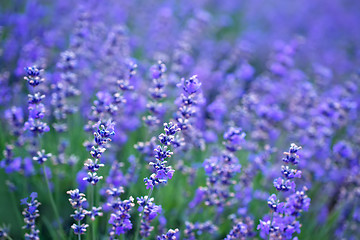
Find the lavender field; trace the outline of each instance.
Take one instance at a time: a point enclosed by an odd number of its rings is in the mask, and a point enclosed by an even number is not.
[[[340,0],[221,0],[103,0],[1,0],[0,8],[0,239],[100,240],[105,239],[154,240],[215,240],[258,239],[353,240],[360,239],[360,83],[360,1]]]

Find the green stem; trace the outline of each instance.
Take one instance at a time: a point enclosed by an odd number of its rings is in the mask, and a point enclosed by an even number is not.
[[[78,240],[81,240],[81,234],[78,234]],[[78,222],[79,227],[81,224],[80,219]]]
[[[145,207],[147,203],[150,198],[153,191],[153,189],[152,187],[149,191],[149,193],[148,193],[144,208],[143,209],[141,213],[139,215],[139,219],[137,223],[137,226],[135,234],[134,240],[138,240],[138,235],[139,235],[142,215],[144,214]]]
[[[48,190],[48,192],[51,204],[57,221],[59,230],[58,232],[61,238],[64,239],[65,239],[64,234],[62,228],[62,226],[59,214],[57,209],[56,206],[55,202],[52,195],[51,191],[47,174],[44,163],[43,165],[43,170],[46,183]]]

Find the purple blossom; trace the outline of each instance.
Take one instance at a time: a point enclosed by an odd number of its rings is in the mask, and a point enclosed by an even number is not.
[[[131,197],[127,200],[121,200],[120,195],[124,192],[121,186],[120,188],[112,188],[107,190],[106,192],[109,198],[108,206],[111,207],[111,214],[108,223],[112,225],[112,226],[109,232],[110,239],[114,239],[116,235],[124,234],[128,231],[132,229],[132,222],[130,221],[131,215],[130,217],[130,212],[135,205],[133,202],[135,200]]]
[[[37,152],[37,156],[35,156],[34,155],[33,160],[38,162],[41,165],[42,164],[50,158],[53,156],[51,155],[53,154],[49,153],[46,154],[44,149],[41,149],[43,150]]]
[[[157,240],[174,240],[178,239],[178,235],[179,229],[169,229],[167,233],[165,234],[160,235],[162,236],[157,236]]]
[[[24,217],[25,224],[26,224],[23,228],[31,230],[30,231],[30,232],[25,234],[25,239],[32,239],[37,240],[41,238],[39,238],[39,234],[40,230],[36,229],[35,220],[40,216],[38,208],[40,204],[36,199],[38,195],[37,194],[36,192],[32,192],[30,196],[30,202],[28,202],[28,198],[25,198],[21,200],[21,204],[27,206],[22,213]]]
[[[274,180],[274,185],[277,190],[286,192],[290,190],[294,193],[288,195],[285,202],[280,202],[276,195],[272,194],[268,199],[268,205],[272,211],[271,212],[271,217],[269,220],[269,216],[265,216],[260,222],[257,228],[260,232],[260,236],[265,240],[268,236],[271,238],[280,238],[291,239],[294,233],[300,233],[300,224],[297,218],[300,216],[301,212],[308,210],[310,203],[310,198],[304,193],[307,189],[305,186],[302,191],[296,191],[295,187],[295,183],[292,179],[295,177],[301,178],[301,171],[294,169],[290,169],[289,166],[282,166],[282,173],[287,179],[284,179],[280,177]],[[284,153],[286,157],[282,160],[286,163],[290,163],[294,165],[298,165],[298,158],[297,151],[302,149],[294,144],[291,144],[289,151]]]
[[[154,186],[161,184],[166,184],[169,179],[171,179],[175,171],[171,166],[167,166],[167,160],[172,154],[171,150],[167,150],[168,146],[173,143],[174,135],[181,129],[171,122],[164,124],[164,128],[165,134],[161,133],[159,136],[159,140],[164,146],[159,145],[154,149],[155,155],[155,161],[148,163],[152,168],[154,172],[150,176],[149,178],[143,178],[147,189],[153,189]]]
[[[87,199],[86,201],[85,195],[78,190],[80,189],[74,189],[76,190],[71,190],[66,193],[70,195],[69,201],[71,205],[75,210],[74,214],[71,215],[77,223],[75,225],[75,223],[70,227],[74,230],[74,234],[79,235],[85,234],[88,224],[81,224],[81,221],[84,219],[87,212],[84,208],[84,204],[85,206]]]
[[[38,68],[34,66],[35,67],[30,67],[24,68],[27,74],[24,78],[32,88],[33,92],[34,93],[29,95],[29,107],[28,105],[29,113],[29,118],[27,122],[25,122],[24,127],[25,130],[29,130],[35,134],[35,135],[44,133],[49,131],[50,129],[45,122],[42,122],[41,119],[43,119],[45,115],[45,106],[41,102],[46,96],[39,92],[35,92],[36,87],[40,84],[46,80],[40,76],[43,70]]]
[[[151,221],[157,217],[161,212],[162,210],[161,206],[159,206],[153,203],[154,199],[152,198],[148,198],[148,196],[144,197],[139,197],[137,198],[137,202],[139,206],[138,211],[143,213],[141,217],[140,234],[143,237],[149,237],[151,232],[154,228],[155,227],[151,226]]]

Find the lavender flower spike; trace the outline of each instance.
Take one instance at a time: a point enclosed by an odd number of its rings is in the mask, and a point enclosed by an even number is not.
[[[110,138],[114,135],[115,135],[114,127],[115,123],[110,120],[105,124],[104,124],[100,122],[97,123],[97,129],[94,133],[94,139],[95,143],[96,144],[91,147],[90,153],[93,158],[94,159],[89,159],[85,161],[84,165],[88,171],[88,176],[82,179],[92,184],[92,185],[96,185],[98,181],[102,179],[103,177],[102,176],[98,176],[97,172],[100,168],[104,166],[104,164],[100,163],[100,159],[102,155],[105,151],[109,142],[113,139]]]
[[[260,222],[257,228],[260,232],[261,238],[265,239],[270,237],[272,239],[292,239],[294,232],[300,233],[301,224],[299,223],[298,218],[302,212],[308,210],[310,203],[310,198],[304,193],[308,190],[305,186],[302,191],[296,191],[296,186],[293,178],[301,178],[301,171],[296,169],[292,169],[288,166],[281,166],[281,172],[285,178],[279,177],[274,180],[274,185],[277,190],[285,192],[290,190],[294,193],[287,195],[285,203],[280,201],[274,193],[268,199],[268,205],[271,210],[271,219],[269,216],[265,216]],[[286,157],[282,160],[287,164],[297,165],[299,161],[299,156],[297,153],[301,148],[294,144],[291,144],[289,151],[284,153]]]
[[[29,99],[28,101],[29,105],[28,107],[29,113],[29,117],[28,121],[24,125],[24,129],[29,130],[35,134],[41,134],[50,130],[46,123],[40,120],[44,118],[45,110],[45,106],[41,102],[45,96],[39,92],[35,92],[35,88],[45,80],[45,79],[41,77],[41,73],[43,70],[38,68],[34,66],[35,67],[29,67],[25,68],[27,74],[24,78],[33,89],[32,94],[28,95]]]
[[[39,240],[39,231],[40,230],[36,229],[35,220],[40,216],[39,214],[39,210],[37,209],[40,204],[36,199],[38,195],[36,192],[32,192],[30,196],[30,202],[28,202],[28,198],[25,198],[21,200],[21,204],[27,206],[22,213],[24,217],[25,224],[27,224],[22,228],[25,229],[29,229],[31,233],[26,233],[25,235],[25,239],[28,240]]]
[[[164,124],[164,128],[165,134],[161,133],[159,136],[159,140],[164,146],[158,145],[154,150],[155,156],[155,161],[149,163],[152,167],[155,172],[149,176],[151,177],[143,179],[148,190],[149,189],[153,189],[154,186],[161,184],[166,184],[169,179],[171,179],[175,170],[173,170],[171,166],[167,166],[167,160],[173,153],[166,148],[173,143],[175,138],[175,134],[181,129],[175,124],[170,122]]]
[[[77,223],[76,225],[75,223],[70,227],[74,230],[74,234],[79,235],[81,235],[85,233],[88,226],[88,224],[81,224],[81,222],[85,217],[86,211],[83,207],[86,202],[85,194],[81,193],[80,193],[79,189],[74,189],[76,190],[70,190],[66,193],[70,195],[69,201],[72,206],[75,210],[74,214],[71,215]]]

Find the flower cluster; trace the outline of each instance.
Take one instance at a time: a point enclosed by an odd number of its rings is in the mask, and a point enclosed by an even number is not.
[[[167,160],[173,153],[167,148],[174,143],[175,135],[180,129],[175,123],[170,122],[164,124],[164,128],[165,134],[161,133],[159,136],[159,140],[162,145],[158,145],[154,150],[155,161],[149,163],[150,167],[151,165],[154,172],[151,174],[149,178],[143,178],[147,189],[153,189],[157,185],[161,184],[165,184],[172,178],[174,171],[171,166],[167,166]]]
[[[224,136],[225,142],[223,143],[225,148],[221,153],[210,157],[204,161],[203,165],[207,178],[206,188],[199,188],[195,196],[194,202],[198,204],[204,200],[206,205],[217,206],[221,212],[223,207],[230,204],[230,199],[235,195],[230,191],[230,187],[236,183],[233,178],[240,172],[241,166],[237,158],[234,153],[238,150],[240,150],[245,141],[244,139],[246,134],[239,128],[231,127],[225,132]]]
[[[85,180],[93,185],[96,185],[99,180],[102,179],[102,176],[98,176],[97,172],[100,168],[104,166],[104,164],[100,163],[100,159],[102,155],[105,151],[107,147],[108,142],[111,141],[111,136],[115,135],[114,128],[114,123],[109,120],[108,122],[104,124],[100,122],[98,122],[97,127],[97,131],[94,132],[94,135],[95,145],[92,146],[91,149],[90,153],[93,158],[94,159],[88,159],[84,164],[84,165],[88,171],[88,176],[83,179]]]
[[[109,219],[108,223],[112,225],[111,229],[109,231],[110,239],[115,239],[115,235],[119,235],[124,234],[128,231],[132,229],[132,224],[131,219],[130,212],[135,205],[133,197],[131,197],[127,200],[121,200],[120,196],[124,191],[122,187],[117,188],[109,188],[106,192],[108,199],[108,205],[111,209],[112,212]]]
[[[39,231],[36,227],[35,222],[36,218],[40,216],[38,208],[40,204],[36,199],[38,195],[36,192],[32,192],[30,196],[30,202],[28,202],[28,198],[25,198],[21,200],[21,204],[26,206],[26,207],[22,213],[24,217],[25,224],[27,224],[22,228],[30,230],[30,232],[25,234],[25,239],[28,240],[39,240]]]
[[[285,202],[280,202],[276,195],[272,194],[268,199],[268,205],[271,210],[271,219],[267,216],[261,221],[257,228],[260,230],[260,236],[264,239],[268,238],[275,239],[281,238],[284,239],[292,239],[294,233],[300,233],[300,229],[301,225],[297,219],[303,211],[307,211],[309,209],[310,199],[306,194],[307,188],[305,187],[299,191],[295,191],[295,183],[292,179],[296,177],[301,178],[301,171],[294,169],[290,169],[289,166],[282,166],[282,173],[285,179],[280,177],[274,180],[274,185],[277,190],[283,192],[287,192],[291,190],[292,194],[287,197]],[[284,152],[285,156],[283,160],[286,164],[290,163],[296,166],[299,162],[299,158],[298,151],[302,148],[292,143],[288,152]]]
[[[34,155],[33,160],[37,162],[41,165],[42,164],[50,158],[51,158],[52,154],[50,153],[48,153],[46,154],[44,149],[41,149],[43,150],[37,152],[37,156],[35,156]]]
[[[127,93],[133,92],[134,88],[132,82],[136,73],[137,66],[134,62],[130,62],[127,67],[127,74],[124,73],[124,76],[120,76],[120,79],[115,80],[110,83],[115,86],[108,89],[101,87],[102,91],[98,91],[96,94],[96,100],[93,101],[93,106],[91,106],[91,111],[88,115],[88,122],[85,126],[84,129],[89,132],[93,130],[97,122],[106,119],[113,119],[119,122],[119,113],[122,107],[127,107],[123,104],[127,103],[127,99],[124,95]]]
[[[25,68],[27,74],[24,78],[32,89],[33,89],[32,93],[28,95],[28,99],[29,107],[28,105],[29,113],[29,120],[24,124],[25,130],[28,130],[34,133],[35,135],[44,133],[49,131],[50,129],[46,123],[41,121],[45,115],[45,106],[41,102],[46,96],[40,92],[35,91],[36,87],[40,85],[45,79],[41,75],[42,69],[35,66]]]
[[[148,196],[144,196],[146,197],[138,197],[137,200],[138,205],[139,205],[138,210],[141,214],[142,212],[140,230],[140,235],[143,237],[149,237],[154,228],[155,227],[151,226],[151,221],[155,219],[162,210],[161,206],[159,206],[154,203],[153,204],[154,198],[148,198]]]
[[[81,221],[84,219],[87,212],[84,208],[84,207],[87,202],[87,201],[84,194],[79,191],[79,189],[74,189],[76,190],[70,190],[66,193],[70,195],[69,201],[71,205],[75,210],[74,214],[71,215],[77,223],[75,223],[70,227],[74,230],[74,234],[79,235],[81,235],[85,233],[88,226],[88,224],[82,223],[81,225]]]
[[[166,92],[165,94],[164,89],[166,85],[166,78],[165,76],[166,68],[165,64],[161,61],[158,61],[158,63],[154,65],[150,68],[152,80],[152,86],[149,90],[151,98],[151,101],[147,104],[147,108],[150,113],[150,114],[145,117],[143,117],[143,120],[147,126],[154,127],[159,124],[161,120],[160,118],[164,111],[161,101],[162,100],[166,97]]]
[[[196,116],[199,111],[198,107],[202,104],[201,86],[202,84],[198,79],[197,75],[194,75],[188,79],[182,78],[180,83],[176,85],[182,90],[182,94],[177,98],[176,102],[178,106],[178,110],[175,115],[175,121],[178,126],[182,131],[183,138],[176,139],[176,143],[175,147],[179,147],[184,146],[184,143],[191,144],[198,147],[203,148],[203,141],[200,135],[199,137],[200,131],[196,130],[194,125],[196,121]]]
[[[249,217],[244,218],[246,219],[233,219],[234,224],[233,227],[229,233],[224,240],[234,240],[238,239],[243,240],[251,238],[249,237],[254,237],[254,233],[253,228],[254,224],[253,220]]]
[[[53,124],[54,129],[59,132],[63,132],[67,130],[67,126],[65,121],[67,117],[67,115],[72,114],[78,110],[76,106],[70,102],[70,99],[76,96],[80,95],[80,91],[76,87],[77,77],[73,69],[77,66],[76,56],[74,52],[69,50],[61,53],[61,58],[57,65],[59,69],[60,73],[60,78],[57,82],[52,85],[53,92],[51,96],[52,98],[51,103],[54,109],[53,115],[56,117],[57,122]]]
[[[165,234],[160,235],[162,236],[157,236],[157,240],[174,240],[178,239],[177,234],[178,236],[179,229],[169,229],[167,233]]]

